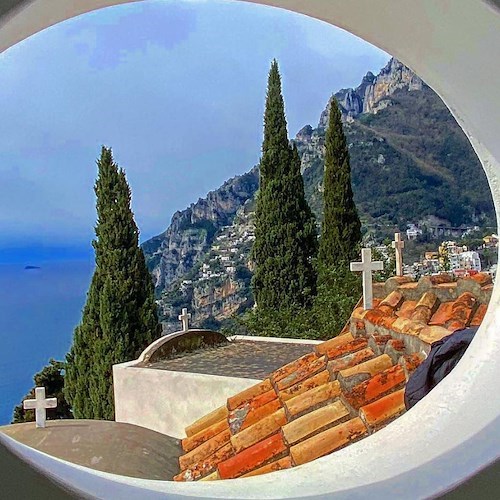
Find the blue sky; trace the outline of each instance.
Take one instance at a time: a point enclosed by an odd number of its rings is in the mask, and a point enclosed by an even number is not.
[[[246,171],[259,161],[267,74],[271,60],[276,57],[280,65],[290,138],[305,124],[315,125],[331,93],[343,87],[356,86],[368,70],[377,73],[390,56],[342,30],[321,22],[281,10],[239,2],[201,1],[148,1],[114,7],[87,14],[48,29],[0,54],[0,213],[0,261],[10,259],[21,247],[28,256],[35,248],[50,253],[52,247],[69,253],[90,247],[95,219],[95,201],[93,188],[96,172],[95,162],[102,144],[112,147],[117,161],[126,171],[133,194],[133,206],[142,241],[165,230],[174,211],[184,208],[232,176]]]

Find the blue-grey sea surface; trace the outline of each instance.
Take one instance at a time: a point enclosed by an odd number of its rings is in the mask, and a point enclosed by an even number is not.
[[[81,319],[81,313],[94,267],[92,259],[54,262],[32,262],[0,265],[0,425],[10,423],[13,409],[33,386],[33,375],[48,363],[49,358],[63,359],[70,346],[74,328]],[[39,266],[39,269],[25,269],[26,265]]]

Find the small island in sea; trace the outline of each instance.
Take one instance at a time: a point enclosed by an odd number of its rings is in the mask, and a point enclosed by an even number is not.
[[[23,268],[26,270],[31,270],[40,269],[42,268],[38,266],[28,265],[27,265]]]

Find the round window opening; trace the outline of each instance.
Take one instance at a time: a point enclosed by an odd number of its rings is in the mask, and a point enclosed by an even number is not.
[[[40,353],[36,362],[6,362],[4,378],[24,380],[22,387],[6,384],[3,424],[31,386],[29,379],[49,358],[56,358],[35,375],[35,388],[14,411],[15,424],[1,427],[0,440],[25,461],[73,490],[94,495],[112,479],[114,495],[125,494],[132,481],[146,492],[233,497],[268,495],[276,470],[286,481],[273,494],[280,497],[339,493],[341,487],[328,479],[334,466],[345,492],[382,495],[395,487],[429,496],[448,490],[498,458],[499,405],[486,391],[499,370],[494,361],[500,348],[494,329],[495,278],[498,248],[495,209],[500,151],[496,141],[500,106],[497,69],[482,63],[495,57],[500,41],[499,10],[482,1],[464,7],[475,22],[465,32],[463,11],[425,1],[418,5],[392,7],[388,15],[368,5],[308,5],[296,11],[347,29],[396,55],[396,59],[310,18],[245,3],[146,2],[98,11],[59,25],[3,53],[6,124],[2,142],[5,213],[2,288],[6,359],[32,358],[31,345]],[[1,13],[0,44],[4,49],[50,25],[82,12],[49,12],[36,1]],[[86,11],[125,2],[108,1],[84,6]],[[484,77],[480,93],[473,75],[480,67]],[[167,231],[165,215],[188,205],[188,209],[176,212]],[[227,25],[246,26],[247,40]],[[354,463],[369,473],[355,474]]]

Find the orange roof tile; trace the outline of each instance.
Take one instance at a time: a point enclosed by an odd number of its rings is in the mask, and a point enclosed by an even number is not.
[[[343,394],[349,404],[357,411],[363,406],[381,397],[390,391],[398,387],[406,381],[403,367],[400,365],[395,365],[377,374],[371,378],[357,385],[351,390]]]
[[[290,454],[295,465],[300,465],[332,452],[361,437],[368,431],[360,418],[355,418],[324,431],[295,445],[290,448]]]
[[[405,411],[404,396],[404,388],[398,391],[387,395],[367,405],[363,406],[360,410],[360,416],[370,429],[374,429],[386,424],[391,420],[400,414]]]
[[[265,439],[244,450],[238,454],[218,464],[218,469],[221,479],[225,479],[238,477],[251,471],[264,464],[269,460],[286,451],[287,449],[280,431],[272,436]]]
[[[310,412],[283,426],[283,434],[287,443],[292,445],[326,427],[338,422],[349,415],[349,411],[340,400],[339,400]]]
[[[324,402],[339,396],[340,394],[340,385],[338,381],[333,381],[310,390],[285,402],[285,407],[291,416],[295,416],[300,414],[306,410],[314,407]]]
[[[377,296],[372,310],[366,311],[359,307],[355,308],[349,322],[340,335],[315,346],[313,351],[273,372],[267,379],[229,398],[226,406],[221,407],[189,426],[182,444],[186,453],[179,460],[182,471],[174,480],[213,480],[257,475],[298,465],[332,452],[385,426],[404,411],[404,386],[410,375],[422,362],[432,343],[469,324],[479,325],[488,309],[485,301],[491,292],[491,278],[485,275],[455,280],[451,275],[422,277],[418,282],[409,281],[408,277],[392,278],[373,289]]]

